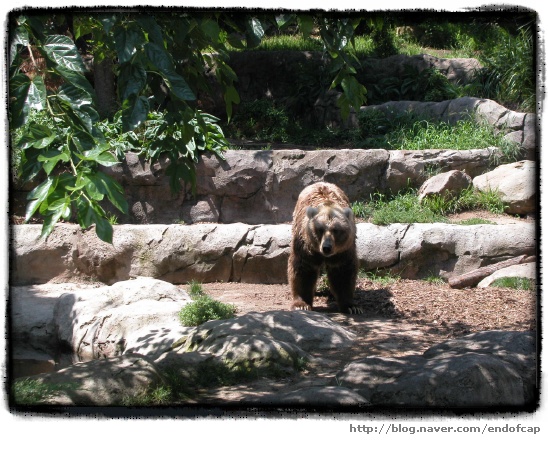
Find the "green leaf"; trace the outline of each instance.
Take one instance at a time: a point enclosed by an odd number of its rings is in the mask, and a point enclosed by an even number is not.
[[[27,204],[25,219],[26,223],[36,212],[41,205],[47,198],[51,187],[54,186],[55,178],[47,176],[49,177],[39,185],[34,188],[27,196],[27,200],[31,201]]]
[[[94,178],[97,188],[98,186],[99,191],[106,195],[110,202],[119,210],[126,215],[128,210],[128,205],[127,201],[125,197],[125,193],[121,185],[112,178],[106,174],[99,171],[95,174]]]
[[[12,64],[18,52],[18,46],[22,46],[26,47],[29,43],[29,38],[27,29],[23,26],[18,26],[11,37],[9,57],[9,64]]]
[[[247,48],[254,48],[259,46],[264,35],[264,30],[262,25],[259,19],[253,17],[246,20],[246,32]]]
[[[206,18],[200,22],[200,28],[207,37],[209,41],[213,44],[217,44],[219,41],[220,33],[220,29],[216,21],[210,18]]]
[[[117,81],[119,98],[123,101],[133,95],[139,95],[146,85],[147,81],[147,75],[144,67],[140,64],[128,64],[121,65],[120,74]]]
[[[105,166],[112,166],[118,164],[119,162],[114,155],[109,152],[106,145],[98,145],[91,150],[83,152],[83,155],[79,155],[80,158],[84,160],[97,162],[99,164]]]
[[[49,127],[36,123],[31,123],[28,127],[26,133],[22,135],[21,139],[17,143],[17,147],[24,149],[28,148],[33,147],[37,149],[41,149],[47,147],[55,140],[56,136]]]
[[[99,22],[101,23],[106,33],[109,33],[116,24],[118,21],[118,14],[114,13],[110,14],[100,14],[98,17]]]
[[[149,103],[146,97],[133,95],[124,101],[122,108],[122,126],[124,132],[130,131],[139,126],[142,122],[146,121],[149,110]]]
[[[189,165],[192,163],[184,160],[177,161],[172,159],[170,165],[166,168],[166,173],[170,178],[170,187],[173,192],[179,192],[181,188],[180,180],[191,183],[192,188],[194,194],[195,192],[196,180],[196,176],[194,166]]]
[[[80,88],[73,84],[65,83],[59,87],[57,94],[61,99],[66,101],[70,105],[73,110],[78,110],[82,109],[86,105],[93,105],[93,99],[89,92],[85,90]]]
[[[59,161],[68,162],[70,159],[70,155],[68,151],[63,151],[56,149],[50,149],[43,152],[37,157],[38,161],[44,162],[43,167],[44,171],[49,175],[55,167]]]
[[[165,48],[150,42],[145,45],[145,52],[147,57],[155,68],[158,70],[168,85],[173,95],[182,100],[187,101],[192,101],[196,100],[195,94],[193,92],[182,76],[181,76],[176,72],[170,55],[166,52]]]
[[[31,81],[28,92],[27,98],[27,102],[30,108],[37,110],[41,110],[46,108],[46,100],[47,94],[45,85],[42,77],[37,75]]]
[[[79,93],[84,96],[92,103],[96,103],[96,97],[95,90],[87,79],[83,74],[69,70],[63,67],[58,66],[54,70],[59,74],[69,83],[75,88],[79,89]]]
[[[28,93],[31,85],[31,81],[26,75],[19,73],[10,79],[10,123],[13,128],[17,128],[20,127],[26,123],[29,112],[29,104],[27,100]]]
[[[164,42],[163,34],[161,28],[158,24],[153,16],[149,15],[139,15],[136,21],[143,29],[148,35],[150,41],[156,44],[163,46]]]
[[[230,45],[231,46],[237,49],[244,49],[245,45],[239,33],[229,33],[227,37],[227,41]]]
[[[240,99],[239,95],[237,91],[233,85],[226,87],[224,94],[224,97],[226,108],[227,115],[229,122],[232,116],[232,104],[240,104]]]
[[[47,36],[43,47],[48,57],[54,61],[60,66],[69,70],[79,72],[83,72],[85,68],[79,53],[73,42],[68,36],[60,35]]]
[[[290,25],[295,21],[296,15],[294,14],[280,14],[275,16],[276,23],[279,29],[282,30]]]
[[[301,32],[303,36],[307,37],[311,35],[314,27],[314,21],[313,17],[306,15],[298,15],[297,18],[300,32]]]
[[[106,215],[104,211],[98,203],[83,196],[80,196],[76,202],[77,210],[77,217],[81,228],[85,229],[89,228],[92,224],[96,224],[96,233],[99,238],[108,243],[112,243],[112,239],[113,231],[112,226],[105,217]]]
[[[114,35],[115,47],[120,65],[130,61],[136,51],[144,45],[146,41],[146,39],[142,31],[135,26],[126,29],[121,26],[115,28],[113,35]]]
[[[358,112],[360,107],[365,103],[366,93],[367,91],[365,87],[359,83],[357,79],[353,76],[346,76],[341,82],[341,86],[346,97],[356,112]]]
[[[96,215],[96,233],[99,238],[105,242],[112,244],[113,236],[113,228],[110,222],[106,218]]]
[[[45,216],[41,232],[41,238],[44,238],[50,235],[53,230],[55,225],[63,214],[64,210],[63,208],[59,208],[52,211],[52,213]]]

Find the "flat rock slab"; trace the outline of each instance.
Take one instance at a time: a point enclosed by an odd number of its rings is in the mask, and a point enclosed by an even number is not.
[[[77,277],[89,278],[108,284],[139,277],[149,277],[177,284],[193,281],[205,282],[228,281],[252,283],[286,283],[291,230],[291,224],[267,225],[236,224],[159,225],[124,225],[114,226],[113,244],[108,244],[98,239],[94,230],[81,231],[77,225],[59,224],[47,240],[40,239],[41,225],[14,225],[12,281],[16,286],[73,280]],[[498,225],[478,225],[466,226],[437,223],[429,224],[397,224],[379,226],[368,223],[357,223],[357,243],[360,265],[364,270],[391,269],[403,278],[419,278],[447,273],[458,275],[512,256],[535,254],[537,243],[534,223],[521,223]]]

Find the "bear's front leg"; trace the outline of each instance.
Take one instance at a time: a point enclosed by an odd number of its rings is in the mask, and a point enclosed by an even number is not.
[[[327,265],[326,269],[329,283],[330,289],[339,307],[340,312],[352,314],[363,314],[363,310],[354,303],[354,296],[357,277],[357,261],[351,260],[350,263],[338,265]]]
[[[320,269],[306,263],[301,257],[291,254],[288,263],[288,279],[291,289],[293,301],[291,308],[293,310],[312,310],[313,301],[314,297],[316,284],[319,274],[319,270]]]

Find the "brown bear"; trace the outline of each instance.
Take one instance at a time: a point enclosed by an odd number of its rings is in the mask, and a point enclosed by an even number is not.
[[[354,304],[353,299],[358,269],[358,261],[356,247],[356,227],[353,213],[346,195],[337,185],[324,182],[319,182],[305,188],[299,195],[293,214],[292,237],[288,268],[288,278],[293,299],[292,309],[311,310],[317,281],[322,267],[325,267],[331,291],[342,313],[361,314],[362,310]]]

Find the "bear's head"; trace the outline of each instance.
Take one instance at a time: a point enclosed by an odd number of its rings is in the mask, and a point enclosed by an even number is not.
[[[313,251],[321,253],[324,257],[329,257],[347,250],[354,245],[356,232],[355,225],[354,216],[351,208],[340,208],[327,205],[323,205],[318,207],[309,207],[306,209],[307,225],[307,234],[309,246]]]

